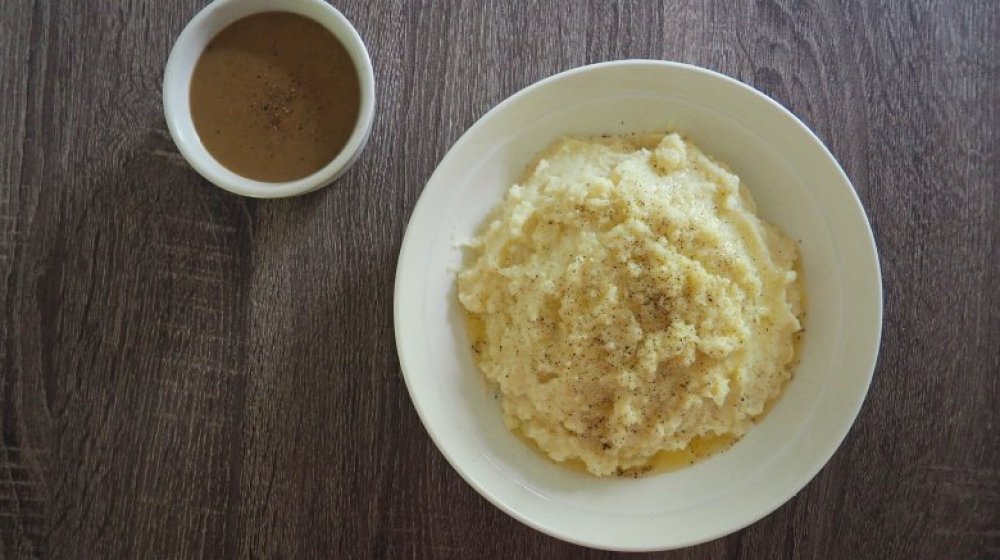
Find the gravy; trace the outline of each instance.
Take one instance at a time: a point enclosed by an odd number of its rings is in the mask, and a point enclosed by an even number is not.
[[[226,27],[212,39],[198,60],[191,80],[190,103],[193,122],[203,144],[212,156],[231,171],[248,178],[268,182],[286,182],[306,177],[328,164],[343,149],[354,129],[360,113],[360,86],[357,72],[346,49],[329,30],[311,19],[287,12],[266,12],[248,16]]]

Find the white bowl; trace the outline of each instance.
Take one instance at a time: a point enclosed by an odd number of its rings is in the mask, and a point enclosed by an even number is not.
[[[620,61],[579,68],[548,78],[512,96],[485,115],[456,142],[428,182],[408,225],[398,262],[395,289],[395,334],[402,370],[413,402],[432,439],[459,474],[488,500],[527,525],[564,540],[603,549],[640,551],[676,548],[713,539],[745,527],[780,506],[802,488],[830,458],[855,420],[870,383],[880,339],[882,302],[880,273],[874,242],[863,208],[843,171],[821,142],[791,113],[747,85],[702,68],[658,61]],[[494,392],[474,365],[455,292],[455,275],[463,257],[455,242],[473,237],[483,220],[535,154],[560,135],[678,130],[710,154],[730,164],[752,192],[763,216],[800,241],[808,303],[800,367],[772,412],[731,449],[684,470],[638,479],[601,479],[553,464],[506,430]]]
[[[375,97],[374,73],[369,55],[357,31],[340,12],[322,0],[216,0],[199,12],[184,29],[175,43],[165,69],[162,95],[165,115],[169,131],[180,152],[198,173],[217,186],[239,195],[260,198],[288,197],[306,193],[327,185],[345,173],[359,156],[367,141],[374,117]],[[217,33],[232,23],[253,14],[268,11],[290,12],[310,18],[327,28],[346,48],[357,71],[361,90],[359,118],[346,144],[333,160],[320,170],[303,178],[286,182],[265,182],[253,180],[234,173],[214,159],[203,145],[192,121],[189,102],[190,82],[196,64],[205,47]]]

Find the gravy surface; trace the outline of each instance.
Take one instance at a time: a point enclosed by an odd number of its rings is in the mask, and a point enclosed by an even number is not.
[[[268,182],[281,182],[299,179],[317,171],[334,159],[348,141],[360,113],[360,86],[356,70],[346,49],[326,28],[306,17],[284,12],[266,12],[249,16],[228,26],[212,39],[200,57],[192,77],[190,92],[191,112],[195,127],[205,147],[219,162],[232,171],[247,178]]]

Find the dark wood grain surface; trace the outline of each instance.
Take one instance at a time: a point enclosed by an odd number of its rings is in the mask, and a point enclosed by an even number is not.
[[[391,298],[395,261],[408,216],[436,163],[465,129],[500,100],[540,78],[587,63],[622,58],[670,59],[706,66],[746,81],[790,108],[819,134],[852,178],[873,225],[881,256],[886,310],[882,348],[871,392],[850,435],[829,464],[800,494],[769,517],[729,537],[663,556],[690,559],[825,558],[1000,559],[1000,4],[993,0],[888,2],[804,0],[745,2],[455,2],[337,1],[370,46],[380,94],[373,136],[361,159],[336,186],[301,198],[266,202],[237,198],[209,185],[183,162],[166,132],[160,98],[161,74],[173,40],[205,0],[4,0],[0,10],[0,558],[606,558],[611,554],[575,547],[528,529],[491,506],[460,479],[430,441],[409,401],[394,350]]]

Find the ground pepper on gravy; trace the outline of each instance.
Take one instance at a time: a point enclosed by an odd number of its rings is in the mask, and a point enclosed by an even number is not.
[[[204,146],[221,164],[241,176],[265,182],[284,182],[306,177],[330,163],[346,144],[356,124],[360,111],[360,86],[357,72],[346,49],[332,33],[315,21],[299,15],[285,12],[266,12],[249,16],[226,27],[210,41],[195,67],[190,88],[190,103],[193,122]]]

